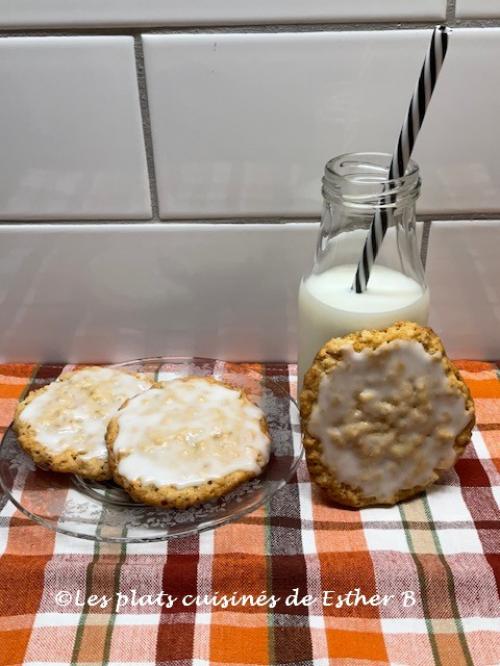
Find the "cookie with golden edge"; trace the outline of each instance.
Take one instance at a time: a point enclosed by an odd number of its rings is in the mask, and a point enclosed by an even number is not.
[[[157,384],[145,393],[126,402],[109,424],[106,436],[113,479],[138,502],[162,507],[182,509],[219,498],[246,481],[259,475],[269,460],[270,438],[264,414],[241,390],[210,377],[189,376]]]
[[[300,399],[301,420],[308,467],[311,477],[325,492],[330,499],[344,505],[357,508],[380,504],[391,505],[416,495],[424,490],[455,464],[469,441],[475,421],[474,405],[469,390],[456,368],[447,357],[442,342],[432,330],[408,321],[401,321],[384,330],[364,330],[331,340],[319,351],[305,377]]]
[[[111,478],[105,441],[105,433],[109,420],[125,400],[150,387],[152,383],[145,375],[127,373],[118,369],[95,366],[88,366],[66,373],[50,384],[32,392],[17,406],[13,426],[22,447],[37,464],[56,472],[73,473],[88,479],[103,480]]]

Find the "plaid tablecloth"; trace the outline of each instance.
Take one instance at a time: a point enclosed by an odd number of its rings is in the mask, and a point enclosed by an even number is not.
[[[5,497],[0,507],[0,665],[29,664],[162,664],[172,666],[304,664],[353,666],[385,664],[414,666],[474,664],[480,666],[500,664],[499,584],[500,580],[499,538],[500,382],[496,364],[464,361],[458,364],[475,397],[478,425],[465,455],[443,481],[422,497],[393,508],[354,511],[326,506],[309,480],[304,462],[297,475],[268,505],[237,522],[199,535],[155,544],[125,546],[97,544],[51,532],[27,520]],[[3,429],[10,423],[17,402],[29,390],[56,377],[62,366],[6,365],[0,367],[0,422]],[[265,367],[267,373],[295,391],[295,367],[275,364]],[[267,595],[264,605],[216,606],[215,598]],[[168,594],[181,600],[201,597],[199,606],[183,602],[165,603]]]

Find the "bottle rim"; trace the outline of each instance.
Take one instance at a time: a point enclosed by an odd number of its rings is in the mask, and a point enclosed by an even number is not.
[[[391,179],[387,178],[392,157],[389,153],[377,152],[355,152],[353,153],[344,153],[331,159],[326,163],[323,180],[323,197],[328,200],[346,204],[351,206],[392,208],[408,199],[416,200],[419,194],[421,184],[418,164],[410,158],[404,175],[400,177]]]

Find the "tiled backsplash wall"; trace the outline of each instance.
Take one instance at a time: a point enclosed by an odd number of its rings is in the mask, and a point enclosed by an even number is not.
[[[418,211],[426,222],[423,253],[428,255],[428,276],[433,304],[431,321],[455,356],[499,358],[500,297],[496,250],[500,236],[500,90],[500,2],[494,0],[259,0],[16,0],[0,0],[0,82],[3,92],[0,108],[0,291],[0,358],[7,360],[117,360],[140,355],[193,353],[238,358],[295,359],[295,294],[300,276],[311,261],[321,201],[320,178],[328,158],[346,151],[392,150],[434,23],[445,22],[453,28],[448,56],[415,152],[424,180]]]

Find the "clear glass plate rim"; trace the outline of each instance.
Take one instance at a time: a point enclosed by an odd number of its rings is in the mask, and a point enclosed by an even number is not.
[[[117,537],[94,535],[73,532],[62,527],[45,520],[27,509],[14,497],[10,489],[5,487],[3,480],[0,475],[0,485],[10,501],[25,515],[30,519],[46,528],[59,533],[96,542],[106,543],[141,543],[160,542],[175,538],[181,538],[213,529],[219,526],[232,523],[257,509],[268,501],[287,484],[292,477],[304,455],[304,449],[302,444],[300,450],[296,456],[293,465],[289,468],[287,476],[281,479],[272,490],[242,510],[231,515],[207,521],[199,527],[194,527],[181,533],[166,533],[153,537],[135,537],[131,536]],[[11,425],[5,433],[2,442],[12,430]]]
[[[273,362],[241,361],[230,361],[201,356],[174,356],[170,357],[158,356],[139,358],[121,362],[108,364],[102,364],[108,367],[118,368],[143,363],[149,363],[165,361],[174,364],[181,364],[187,362],[191,362],[195,360],[201,363],[207,363],[207,364],[220,362],[224,363],[243,364],[253,365],[258,364],[263,366]],[[279,391],[286,395],[298,410],[299,408],[298,401],[289,393],[288,393],[271,377],[266,377],[266,381],[273,383],[277,387]],[[274,362],[277,364],[290,365],[285,362]]]
[[[36,523],[50,530],[69,536],[95,542],[124,544],[131,543],[146,543],[159,542],[181,538],[213,529],[219,526],[232,523],[251,513],[267,502],[288,483],[295,473],[304,455],[304,447],[301,439],[297,452],[295,445],[292,439],[293,462],[287,471],[286,475],[281,478],[261,497],[256,498],[255,501],[230,515],[217,518],[209,519],[179,533],[169,532],[168,529],[158,536],[102,536],[98,534],[87,534],[69,530],[62,527],[57,523],[52,523],[26,509],[14,496],[12,490],[6,486],[0,474],[0,486],[17,509]],[[156,363],[182,364],[187,363],[211,364],[215,362],[242,364],[247,363],[251,365],[259,362],[243,361],[225,361],[206,357],[194,356],[154,356],[150,357],[139,358],[116,363],[102,363],[108,367],[125,367],[137,364]],[[299,410],[298,404],[292,395],[270,376],[266,376],[257,371],[264,378],[266,383],[271,384]],[[0,443],[0,448],[9,434],[15,434],[11,423],[5,432]]]
[[[162,542],[172,539],[178,539],[214,529],[220,525],[224,525],[232,523],[251,513],[264,504],[285,486],[296,471],[304,453],[304,449],[302,445],[300,451],[296,457],[287,477],[280,480],[279,486],[275,488],[264,497],[259,499],[239,512],[235,512],[229,517],[223,517],[204,523],[199,527],[194,527],[181,533],[166,533],[153,537],[132,537],[128,536],[118,537],[95,535],[76,533],[53,524],[30,512],[15,498],[10,490],[4,486],[3,480],[0,475],[0,485],[13,505],[31,520],[48,529],[71,537],[84,539],[89,541],[103,543],[117,543],[121,544]],[[0,445],[11,430],[10,426],[5,433]]]

